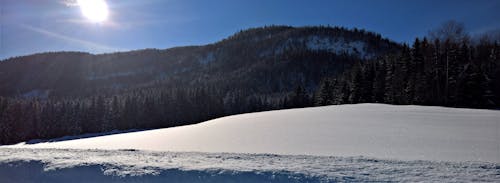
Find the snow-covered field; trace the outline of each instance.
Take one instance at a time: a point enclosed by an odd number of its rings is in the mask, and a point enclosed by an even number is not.
[[[413,106],[396,106],[377,104],[357,104],[264,112],[231,116],[217,119],[194,125],[173,128],[126,133],[82,139],[29,145],[23,144],[0,147],[0,180],[8,180],[13,177],[33,177],[25,180],[52,180],[74,174],[95,178],[95,181],[132,181],[177,180],[177,182],[225,182],[240,182],[246,180],[250,182],[313,182],[348,181],[500,181],[500,111]]]
[[[0,154],[0,182],[339,182],[397,181],[414,182],[422,181],[427,182],[495,182],[500,180],[500,165],[494,163],[460,162],[411,161],[383,160],[363,157],[338,157],[291,155],[218,153],[180,152],[163,152],[120,150],[80,150],[58,149],[1,149]]]

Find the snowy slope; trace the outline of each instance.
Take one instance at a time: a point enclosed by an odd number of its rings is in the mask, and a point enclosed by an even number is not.
[[[396,106],[377,104],[357,104],[286,110],[237,115],[217,119],[194,125],[172,128],[129,133],[50,143],[43,143],[31,145],[20,144],[6,147],[17,148],[54,148],[99,149],[134,149],[160,151],[229,152],[234,153],[264,153],[294,155],[340,156],[345,157],[362,156],[385,159],[407,160],[462,161],[500,162],[500,111],[416,106]]]

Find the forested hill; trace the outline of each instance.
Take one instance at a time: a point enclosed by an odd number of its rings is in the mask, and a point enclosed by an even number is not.
[[[283,26],[272,26],[242,31],[228,38],[213,44],[201,46],[180,47],[162,50],[156,49],[149,49],[126,52],[96,55],[74,52],[66,52],[44,53],[8,59],[0,62],[0,95],[11,97],[28,97],[51,98],[119,94],[132,89],[163,86],[176,87],[198,87],[202,85],[216,87],[223,90],[226,88],[243,90],[255,93],[279,93],[291,91],[295,87],[300,84],[312,89],[316,86],[320,79],[326,76],[332,76],[338,71],[342,71],[356,61],[374,58],[398,50],[399,45],[382,38],[377,34],[360,30],[350,30],[342,28],[318,27],[306,27],[298,28]]]
[[[337,27],[302,27],[272,26],[242,31],[226,39],[210,45],[173,48],[164,50],[150,49],[127,52],[96,55],[72,52],[45,53],[8,59],[0,62],[0,144],[7,144],[32,139],[44,139],[72,135],[119,130],[169,127],[196,123],[222,116],[249,112],[288,108],[336,104],[370,102],[398,104],[439,105],[456,107],[499,108],[500,86],[499,45],[494,42],[486,40],[473,44],[467,39],[436,38],[431,40],[418,38],[411,46],[396,44],[375,33],[355,29],[351,30]]]

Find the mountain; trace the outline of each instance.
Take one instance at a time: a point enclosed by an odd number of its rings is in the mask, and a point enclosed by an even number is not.
[[[454,107],[485,108],[497,109],[500,103],[500,47],[497,42],[483,41],[478,44],[437,39],[432,41],[417,38],[411,46],[393,43],[377,34],[355,29],[351,30],[335,27],[302,27],[272,26],[242,31],[219,42],[203,46],[180,47],[163,50],[151,49],[96,55],[74,52],[45,53],[8,59],[0,63],[0,144],[10,144],[33,139],[48,139],[71,135],[107,132],[119,130],[164,128],[192,124],[229,115],[271,110],[340,104],[365,103],[383,103],[405,105],[434,105]]]
[[[237,90],[259,93],[284,93],[292,91],[300,84],[310,90],[317,86],[321,78],[333,75],[349,67],[357,61],[367,60],[399,50],[400,45],[383,38],[377,34],[356,29],[352,30],[336,27],[304,27],[270,26],[245,30],[216,43],[200,46],[180,47],[162,50],[158,49],[148,49],[125,52],[96,55],[78,52],[64,52],[44,53],[7,59],[0,63],[0,95],[10,97],[35,97],[42,98],[92,96],[110,94],[117,94],[136,89],[162,86],[167,87],[217,86],[225,93]]]

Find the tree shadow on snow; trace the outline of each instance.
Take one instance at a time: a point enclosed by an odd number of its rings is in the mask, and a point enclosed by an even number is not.
[[[148,130],[150,129],[137,130],[139,129],[132,129],[130,130],[123,130],[125,131],[114,130],[109,132],[95,133],[91,133],[79,135],[71,136],[66,136],[58,138],[50,139],[37,139],[31,140],[24,142],[27,144],[34,144],[50,142],[57,142],[64,141],[81,139],[88,138],[103,136],[119,134],[124,133],[136,132]]]

